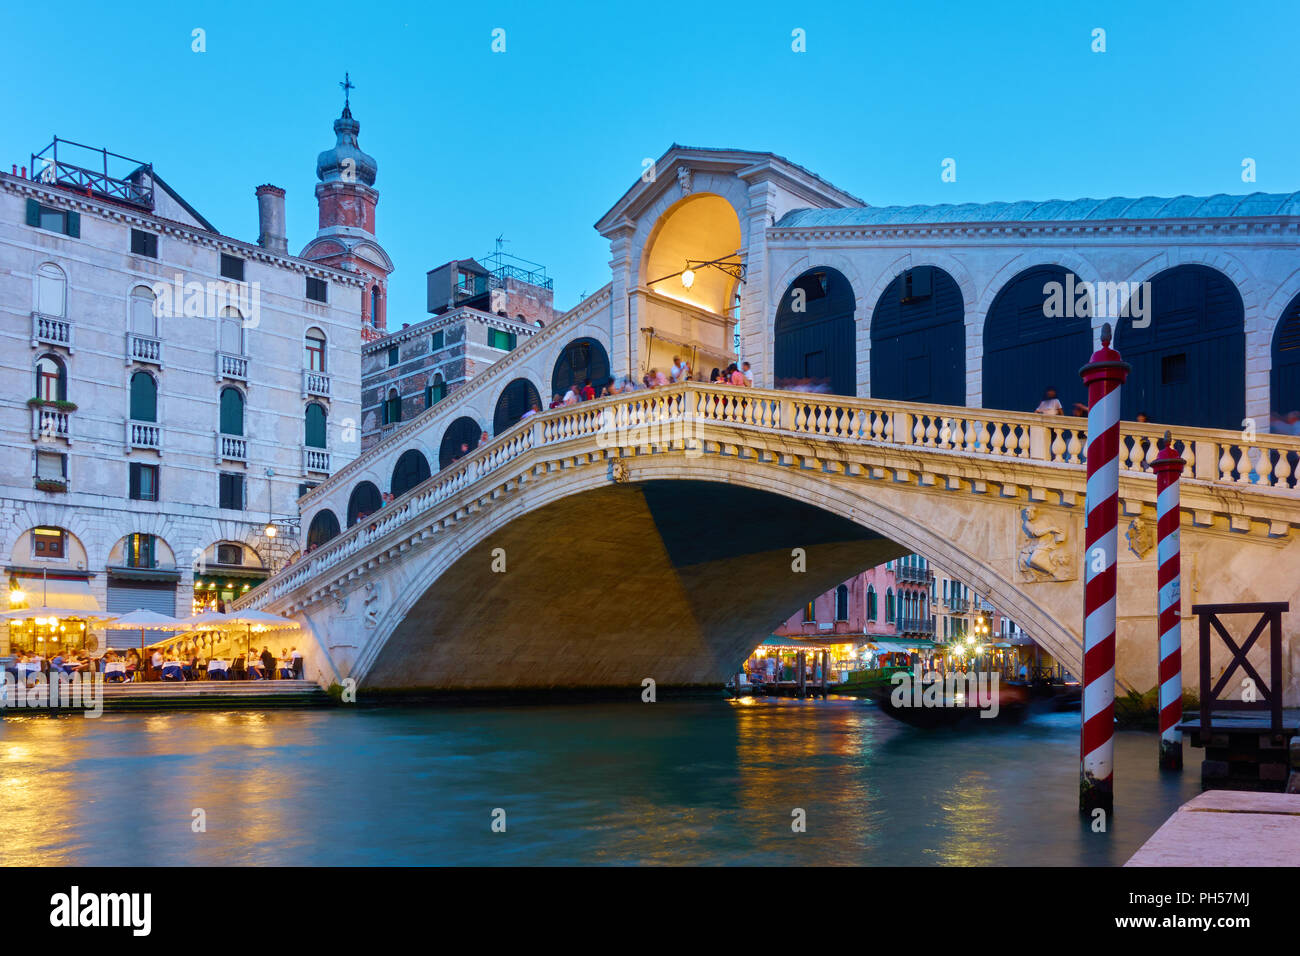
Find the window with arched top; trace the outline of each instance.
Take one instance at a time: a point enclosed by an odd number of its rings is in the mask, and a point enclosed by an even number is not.
[[[132,290],[130,301],[130,313],[131,331],[137,335],[157,337],[158,333],[158,325],[156,311],[156,298],[152,290],[143,286],[138,286]]]
[[[244,333],[244,321],[237,309],[228,306],[222,309],[220,320],[220,351],[234,355],[243,355],[245,346]]]
[[[842,584],[836,588],[836,606],[835,619],[838,621],[847,621],[849,613],[849,591],[847,585]]]
[[[318,328],[313,327],[307,331],[305,338],[305,366],[309,371],[326,372],[326,341],[325,334]]]
[[[327,418],[324,406],[314,402],[307,405],[305,412],[305,431],[304,442],[307,447],[318,448],[325,448],[327,443],[326,428]]]
[[[370,315],[372,327],[377,329],[380,328],[380,320],[379,316],[380,300],[379,288],[377,284],[371,287],[370,294]]]
[[[895,597],[892,589],[887,589],[885,603],[885,619],[886,623],[893,623],[895,620]]]
[[[37,361],[35,370],[36,376],[36,397],[48,401],[65,401],[67,397],[67,383],[66,368],[61,359],[53,355],[42,355]]]
[[[62,318],[67,316],[67,279],[62,269],[52,263],[46,263],[39,267],[37,274],[37,311],[46,316]]]
[[[447,396],[447,387],[442,375],[440,373],[435,374],[433,382],[425,387],[425,408],[429,408]]]
[[[397,390],[394,388],[389,390],[387,397],[383,405],[383,425],[394,424],[401,422],[401,400]]]
[[[866,599],[867,613],[867,620],[874,623],[877,619],[877,596],[874,587],[869,585],[867,591]]]
[[[240,391],[232,387],[223,388],[220,394],[220,431],[224,434],[239,436],[244,435],[244,397]]]
[[[152,375],[144,371],[137,371],[130,378],[130,418],[135,421],[148,422],[157,422],[157,387],[156,382]]]

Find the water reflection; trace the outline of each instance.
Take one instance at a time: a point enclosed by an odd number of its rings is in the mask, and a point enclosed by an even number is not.
[[[417,709],[107,715],[97,720],[19,716],[0,721],[0,861],[6,864],[376,865],[421,863],[554,864],[1075,864],[1123,862],[1180,802],[1197,793],[1196,753],[1181,778],[1157,775],[1154,735],[1120,733],[1116,742],[1118,816],[1110,834],[1098,835],[1079,825],[1076,801],[1078,715],[1058,715],[1014,728],[928,733],[901,726],[860,701],[833,698],[827,701],[761,700]],[[506,834],[489,829],[494,808],[506,810]],[[806,833],[790,828],[796,808],[806,814]],[[206,832],[193,832],[196,809],[205,817]]]

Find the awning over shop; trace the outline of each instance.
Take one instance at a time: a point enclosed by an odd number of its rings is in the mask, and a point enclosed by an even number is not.
[[[863,645],[865,649],[882,653],[903,653],[929,647],[935,647],[934,643],[929,641],[905,642],[886,640],[868,641]]]
[[[100,605],[91,592],[86,579],[19,574],[13,574],[13,582],[25,593],[25,607],[44,606],[74,611],[80,610],[92,613],[101,613]]]
[[[149,582],[178,582],[180,578],[180,572],[174,569],[138,568],[122,566],[111,566],[106,569],[110,579]]]
[[[861,641],[861,636],[856,634],[836,635],[837,640],[829,637],[815,640],[802,638],[774,636],[762,642],[759,647],[767,649],[787,648],[794,650],[825,650],[832,646],[848,644],[856,646]]]
[[[266,569],[245,567],[208,565],[206,569],[195,574],[196,583],[200,580],[216,582],[232,582],[236,580],[247,581],[261,581],[269,576],[270,572]]]

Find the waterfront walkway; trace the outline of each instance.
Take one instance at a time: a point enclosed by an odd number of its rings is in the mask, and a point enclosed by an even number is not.
[[[104,711],[111,712],[153,710],[184,710],[267,709],[271,708],[324,706],[330,703],[330,696],[314,682],[306,680],[276,680],[244,682],[132,682],[117,684],[101,684]],[[16,705],[12,710],[0,710],[0,716],[58,711],[83,712],[87,707],[78,700],[69,707],[43,707],[31,710]]]
[[[1300,865],[1300,795],[1233,791],[1207,791],[1180,807],[1127,862],[1126,866],[1195,866],[1199,867],[1242,866],[1256,867]]]

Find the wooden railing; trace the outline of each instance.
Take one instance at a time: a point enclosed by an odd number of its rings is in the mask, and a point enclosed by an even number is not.
[[[956,407],[922,408],[914,404],[861,398],[811,396],[804,393],[687,383],[647,391],[643,390],[556,409],[530,417],[437,474],[250,592],[239,605],[259,604],[285,594],[532,449],[595,439],[597,447],[627,447],[681,442],[686,454],[702,453],[702,433],[720,426],[778,434],[787,440],[805,438],[860,446],[909,447],[985,461],[1012,460],[1076,468],[1084,463],[1086,419]],[[1187,460],[1186,475],[1212,484],[1251,485],[1296,498],[1295,460],[1300,453],[1300,439],[1260,434],[1254,443],[1241,442],[1239,433],[1175,427],[1172,442]],[[1121,464],[1130,472],[1143,470],[1165,429],[1156,425],[1121,423],[1122,447],[1133,451]]]

